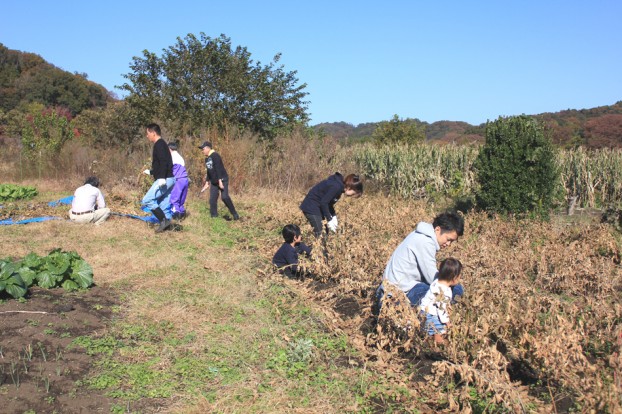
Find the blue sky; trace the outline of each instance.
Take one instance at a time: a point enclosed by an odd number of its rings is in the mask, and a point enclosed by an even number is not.
[[[396,114],[403,118],[418,118],[429,123],[441,120],[462,121],[477,124],[503,116],[588,108],[613,104],[622,99],[622,32],[619,21],[622,14],[622,2],[618,0],[567,1],[396,1],[250,1],[230,0],[210,1],[79,1],[5,0],[0,5],[0,42],[9,48],[38,54],[54,65],[70,72],[88,73],[89,79],[122,96],[114,87],[123,83],[133,56],[141,56],[144,49],[158,54],[189,33],[204,33],[213,38],[223,34],[231,38],[232,44],[247,47],[254,60],[266,64],[280,51],[285,71],[296,71],[301,84],[306,83],[312,124],[343,121],[354,124],[387,120]]]

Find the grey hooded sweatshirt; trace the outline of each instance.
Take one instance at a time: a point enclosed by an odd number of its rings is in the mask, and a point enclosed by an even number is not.
[[[419,222],[414,231],[408,235],[396,249],[389,260],[384,272],[383,280],[388,281],[397,286],[405,292],[409,291],[418,283],[422,282],[430,285],[433,281],[438,273],[436,260],[436,254],[440,247],[437,240],[433,225],[431,223]]]

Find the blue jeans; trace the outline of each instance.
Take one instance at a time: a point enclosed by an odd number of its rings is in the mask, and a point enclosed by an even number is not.
[[[439,316],[430,314],[425,312],[419,313],[425,318],[425,322],[421,329],[429,335],[442,334],[446,333],[447,325],[441,322]]]
[[[418,306],[430,287],[430,286],[423,282],[418,283],[412,288],[406,294],[412,306]],[[464,296],[464,290],[463,285],[459,284],[452,287],[452,303],[455,303],[458,297]],[[384,292],[383,283],[378,288],[376,292],[377,303],[378,313],[382,305],[382,299]]]
[[[166,186],[160,187],[157,183],[157,179],[153,184],[141,201],[141,205],[152,211],[159,207],[164,213],[167,219],[171,219],[172,217],[170,199],[171,192],[175,182],[175,177],[170,177],[166,179]]]

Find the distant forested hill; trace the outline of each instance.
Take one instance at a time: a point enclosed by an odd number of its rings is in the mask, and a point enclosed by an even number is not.
[[[603,106],[589,109],[573,110],[568,109],[559,112],[538,114],[533,116],[539,119],[549,128],[553,142],[561,146],[569,147],[581,145],[591,148],[613,147],[612,148],[622,147],[622,100],[613,105]],[[413,120],[424,128],[427,140],[448,143],[484,142],[485,124],[475,126],[465,122],[455,121],[440,121],[432,123],[422,122],[417,119]],[[337,139],[355,141],[369,139],[379,123],[367,123],[356,126],[343,122],[324,123],[313,126],[314,130],[321,131]]]
[[[14,109],[22,108],[31,103],[40,103],[47,107],[52,106],[60,106],[68,109],[74,117],[85,109],[104,107],[113,99],[110,93],[102,86],[87,79],[85,74],[73,74],[58,68],[47,62],[38,55],[9,49],[0,43],[0,111],[8,112]]]

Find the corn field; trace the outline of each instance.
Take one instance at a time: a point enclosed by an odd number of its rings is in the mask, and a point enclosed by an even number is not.
[[[431,145],[424,145],[412,147],[387,147],[379,148],[372,145],[364,145],[355,150],[355,160],[360,173],[384,186],[391,194],[406,198],[424,198],[436,193],[454,196],[473,194],[477,184],[472,165],[478,154],[478,147],[450,145],[443,146]],[[558,152],[558,164],[561,174],[560,186],[564,191],[567,198],[576,197],[576,205],[585,208],[597,208],[622,202],[622,151],[615,149],[587,150],[581,148],[572,150],[562,150]]]

